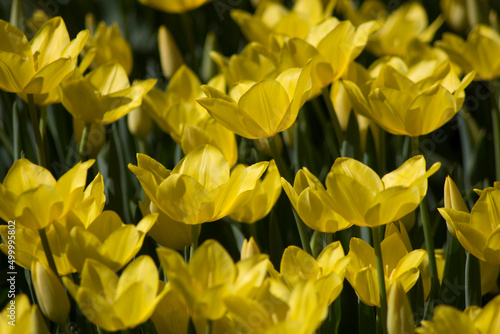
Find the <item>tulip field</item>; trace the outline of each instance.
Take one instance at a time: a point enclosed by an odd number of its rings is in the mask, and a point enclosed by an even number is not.
[[[500,2],[492,0],[43,0],[0,1],[0,333],[137,334],[346,334],[500,334]]]

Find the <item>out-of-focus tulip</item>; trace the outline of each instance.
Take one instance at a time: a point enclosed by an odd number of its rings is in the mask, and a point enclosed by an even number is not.
[[[160,58],[160,62],[163,74],[168,78],[171,78],[173,74],[177,71],[184,62],[183,57],[172,35],[165,25],[161,25],[158,31],[158,43]]]
[[[128,128],[132,135],[137,138],[144,139],[148,135],[151,130],[152,126],[152,121],[148,114],[140,107],[131,111],[127,116],[127,122]]]
[[[239,164],[230,172],[229,165],[220,151],[208,144],[197,148],[186,155],[172,171],[167,170],[156,161],[144,155],[138,154],[138,166],[129,164],[129,168],[138,178],[145,192],[154,204],[174,220],[188,224],[200,224],[217,220],[230,214],[249,200],[258,180],[265,170],[268,164],[267,162],[260,162],[248,167]]]
[[[500,317],[497,316],[500,312],[500,296],[497,296],[486,304],[482,309],[476,306],[469,307],[464,312],[447,305],[438,305],[435,309],[432,321],[426,320],[422,321],[422,327],[417,328],[416,332],[423,334],[436,334],[455,333],[460,334],[481,333],[495,333],[500,332]]]
[[[140,256],[128,265],[119,278],[109,267],[91,259],[87,260],[84,265],[79,286],[66,277],[62,278],[69,292],[76,301],[80,309],[89,321],[108,331],[122,330],[135,327],[148,320],[153,313],[156,306],[165,294],[166,290],[159,292],[159,277],[158,270],[153,260],[147,256]]]
[[[487,188],[480,192],[480,197],[474,205],[470,213],[447,207],[438,209],[443,218],[451,225],[455,232],[457,238],[465,249],[480,260],[496,265],[500,264],[500,222],[495,218],[500,204],[500,184],[496,181],[494,187]]]
[[[250,236],[250,239],[245,239],[242,246],[241,250],[241,254],[240,256],[241,260],[247,259],[255,255],[261,254],[260,250],[254,238]]]
[[[161,11],[169,13],[183,13],[197,8],[212,0],[171,0],[167,1],[163,0],[138,0],[143,4]]]
[[[258,82],[242,81],[232,86],[228,95],[210,86],[201,86],[207,97],[198,99],[197,102],[207,109],[216,120],[235,133],[247,138],[253,139],[270,137],[288,128],[295,122],[300,108],[307,101],[311,87],[310,79],[311,63],[309,62],[302,68],[294,68],[286,70],[278,75],[275,79],[265,79]]]
[[[127,74],[121,65],[115,63],[101,66],[84,76],[78,72],[69,80],[67,80],[61,85],[63,106],[75,117],[86,123],[97,123],[108,124],[116,121],[134,109],[141,105],[143,96],[152,89],[157,79],[150,79],[130,85]]]
[[[265,175],[262,180],[258,180],[251,196],[248,202],[239,208],[230,215],[231,218],[239,222],[250,223],[254,223],[257,221],[262,219],[267,216],[280,196],[282,187],[281,186],[280,176],[275,162],[271,159]]]
[[[157,214],[152,214],[145,217],[135,226],[131,224],[124,224],[116,213],[112,211],[104,211],[101,215],[96,218],[86,229],[81,227],[74,227],[70,230],[69,237],[66,247],[66,252],[69,259],[72,264],[78,271],[82,270],[86,259],[93,259],[105,265],[116,272],[124,266],[135,256],[142,246],[143,241],[147,233],[151,228],[157,219]]]
[[[124,39],[117,24],[116,23],[111,26],[107,26],[105,22],[101,21],[97,26],[97,28],[91,27],[87,27],[91,32],[86,45],[86,51],[95,47],[96,53],[95,57],[93,61],[96,68],[97,67],[111,63],[116,63],[120,64],[129,76],[132,71],[133,61],[132,50],[128,41]],[[93,14],[89,13],[86,17],[86,22],[93,22]]]
[[[69,299],[65,290],[59,279],[51,269],[46,267],[41,262],[35,262],[31,268],[33,285],[41,311],[46,316],[52,321],[58,324],[64,324],[68,319],[70,308],[70,304]]]
[[[380,178],[374,171],[362,163],[350,158],[338,158],[333,165],[326,179],[327,191],[330,195],[330,201],[332,209],[349,222],[359,226],[377,226],[386,224],[400,219],[417,208],[419,204],[425,196],[427,191],[427,179],[439,169],[441,163],[436,163],[427,171],[424,157],[420,155],[409,159],[398,168]]]
[[[194,253],[187,265],[180,254],[168,248],[159,248],[157,252],[168,279],[173,288],[180,292],[189,309],[192,314],[214,320],[219,319],[226,313],[226,307],[223,299],[232,295],[246,295],[255,288],[261,285],[266,275],[268,259],[266,255],[259,255],[240,261],[235,265],[229,254],[220,244],[213,240],[207,240]]]
[[[321,232],[332,233],[349,228],[353,224],[343,218],[332,209],[331,196],[317,178],[304,167],[297,172],[293,187],[282,177],[282,185],[294,209],[308,227]]]
[[[73,72],[76,66],[76,59],[88,39],[88,31],[81,31],[71,42],[64,21],[60,16],[50,20],[42,26],[33,39],[29,42],[25,35],[17,28],[5,21],[0,20],[0,89],[10,92],[32,94],[45,94],[55,88],[67,77]]]
[[[27,333],[48,334],[50,333],[48,329],[45,321],[36,305],[31,306],[28,297],[24,294],[19,294],[13,299],[8,301],[1,313],[0,324],[0,330],[2,334],[16,334]],[[9,324],[9,322],[14,320],[16,321]],[[15,324],[15,326],[11,324]]]
[[[465,33],[469,28],[469,24],[467,14],[467,7],[466,0],[441,0],[440,5],[441,11],[446,21],[446,24],[455,31],[459,33]]]
[[[486,25],[478,24],[470,32],[466,41],[457,35],[450,33],[444,33],[441,41],[437,41],[435,45],[445,50],[448,54],[451,60],[460,66],[465,72],[476,71],[476,80],[490,80],[500,76],[500,59],[496,56],[500,51],[500,34],[494,29]]]
[[[398,68],[394,68],[394,63],[382,63],[376,70],[377,77],[366,82],[355,83],[348,80],[343,81],[354,110],[360,114],[369,118],[389,133],[401,135],[418,136],[427,134],[437,129],[450,120],[462,106],[465,96],[464,90],[474,78],[474,72],[469,73],[460,81],[451,63],[422,62],[411,67],[407,67],[403,62],[399,62]]]
[[[38,230],[46,227],[55,221],[60,219],[67,214],[81,198],[86,183],[87,171],[93,164],[93,159],[83,163],[78,163],[57,181],[48,170],[32,163],[26,159],[20,159],[15,162],[8,172],[3,182],[0,186],[0,217],[6,221],[11,220],[16,220],[19,226]]]
[[[397,280],[400,283],[405,292],[409,291],[419,278],[419,272],[418,267],[426,255],[425,250],[420,249],[408,252],[399,234],[392,234],[383,240],[380,245],[382,253],[383,262],[385,267],[384,271],[385,287],[388,291]],[[356,238],[351,238],[349,255],[347,255],[350,259],[346,274],[347,279],[356,292],[361,301],[366,304],[372,306],[380,306],[380,297],[377,276],[375,253],[374,249],[363,240]]]

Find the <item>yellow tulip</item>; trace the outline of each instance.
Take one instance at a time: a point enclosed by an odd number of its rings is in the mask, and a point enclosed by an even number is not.
[[[457,32],[462,33],[466,32],[469,28],[468,13],[467,7],[466,0],[440,0],[440,8],[448,26],[453,30]]]
[[[260,162],[248,167],[239,164],[230,172],[229,165],[220,151],[209,145],[197,147],[185,156],[171,172],[153,159],[141,154],[137,154],[138,166],[129,164],[129,168],[138,178],[146,194],[157,207],[176,221],[191,225],[214,221],[222,218],[230,214],[249,200],[257,181],[264,172],[268,164],[267,162]]]
[[[295,122],[300,108],[307,101],[311,87],[310,79],[311,63],[309,62],[302,68],[294,68],[288,69],[281,73],[274,79],[265,79],[259,82],[245,81],[239,82],[232,87],[227,95],[216,89],[205,85],[201,87],[208,97],[197,99],[197,102],[207,109],[214,118],[228,129],[239,135],[250,139],[267,138],[287,129]]]
[[[115,63],[101,66],[84,76],[78,72],[69,80],[64,81],[61,86],[63,106],[75,117],[86,123],[97,123],[108,124],[116,121],[134,109],[141,105],[143,96],[152,89],[157,79],[150,79],[134,84],[130,86],[127,74],[121,65]]]
[[[340,242],[334,242],[325,247],[316,259],[306,252],[295,246],[290,246],[285,249],[281,260],[280,273],[272,273],[272,276],[283,281],[291,290],[301,282],[309,280],[313,282],[317,290],[320,301],[324,301],[329,305],[337,298],[342,290],[345,274],[350,258],[346,257],[342,248]]]
[[[140,256],[128,265],[119,277],[108,267],[92,259],[87,260],[84,265],[79,286],[66,277],[62,278],[69,292],[76,301],[80,309],[89,321],[108,331],[115,331],[136,327],[149,319],[153,313],[156,306],[165,294],[165,289],[159,292],[159,277],[158,270],[153,260],[148,256]]]
[[[500,332],[500,319],[498,315],[500,312],[500,296],[497,296],[486,304],[482,309],[476,306],[469,307],[464,312],[447,305],[438,305],[435,309],[432,321],[426,320],[422,321],[422,327],[417,328],[416,332],[423,334],[442,334],[447,333],[468,334],[472,333],[485,334],[496,333]]]
[[[234,134],[216,121],[200,106],[194,100],[204,96],[200,88],[201,83],[195,73],[183,64],[173,75],[165,92],[155,88],[146,95],[142,107],[163,131],[169,134],[177,144],[181,146],[186,155],[198,146],[208,144],[215,146],[222,152],[232,167],[237,162],[237,146]],[[215,80],[208,83],[216,87],[222,83]]]
[[[145,139],[152,129],[153,123],[149,115],[140,107],[131,111],[127,116],[127,122],[128,128],[131,134],[135,137],[141,139]]]
[[[45,94],[57,87],[60,83],[74,71],[76,64],[76,59],[85,44],[88,37],[88,31],[81,31],[75,39],[71,41],[62,17],[55,17],[44,24],[30,42],[21,31],[6,21],[0,20],[0,89],[8,92],[32,94]]]
[[[53,271],[39,262],[35,262],[31,268],[32,274],[33,286],[35,291],[38,303],[43,314],[52,321],[58,324],[65,324],[69,319],[70,303],[66,292],[59,279]]]
[[[382,22],[385,21],[389,13],[386,5],[383,1],[379,0],[367,0],[362,2],[359,8],[354,8],[353,3],[348,0],[340,0],[337,7],[342,14],[355,25],[358,26],[363,23],[368,21],[375,20]]]
[[[261,254],[260,250],[254,238],[250,236],[250,239],[244,239],[241,249],[240,259],[242,260],[247,259],[255,255]]]
[[[349,228],[353,224],[343,218],[332,209],[331,196],[317,178],[304,167],[297,172],[295,178],[293,188],[283,177],[281,183],[294,209],[307,226],[315,230],[327,233],[332,233]]]
[[[409,159],[397,169],[380,178],[374,171],[365,165],[351,158],[338,158],[333,165],[326,179],[327,191],[330,195],[330,204],[335,212],[351,223],[360,226],[379,226],[398,220],[416,209],[420,202],[424,198],[427,191],[427,179],[439,169],[440,163],[433,164],[427,172],[424,156],[416,156]]]
[[[101,21],[96,28],[87,26],[87,28],[92,32],[88,39],[85,49],[89,50],[95,47],[96,53],[94,60],[95,67],[97,67],[111,63],[116,63],[120,64],[128,75],[131,73],[133,64],[132,51],[131,47],[128,41],[124,39],[117,24],[115,23],[111,26],[107,26],[105,22]],[[89,13],[86,17],[85,22],[93,22],[93,14]]]
[[[197,8],[212,0],[171,0],[167,1],[161,0],[139,0],[142,4],[156,9],[162,11],[169,13],[183,13]]]
[[[277,201],[281,193],[281,185],[279,172],[275,162],[271,160],[267,169],[266,174],[262,180],[258,180],[249,200],[247,203],[240,207],[230,215],[233,220],[246,223],[254,223],[262,219],[267,216]]]
[[[1,314],[0,323],[0,332],[3,334],[22,334],[27,333],[48,334],[50,333],[45,322],[36,304],[31,306],[28,297],[24,294],[18,294],[15,298],[8,301]]]
[[[440,213],[446,221],[454,230],[457,238],[465,249],[480,260],[496,265],[500,264],[500,222],[494,218],[500,204],[500,184],[496,182],[494,187],[487,188],[480,192],[480,197],[474,205],[470,213],[452,207],[438,208]]]
[[[86,259],[93,259],[105,265],[116,272],[124,266],[135,256],[142,246],[145,237],[147,233],[155,223],[157,218],[157,214],[153,214],[146,216],[135,226],[131,224],[124,224],[116,213],[112,211],[103,211],[86,229],[78,226],[73,227],[69,232],[69,239],[66,245],[66,253],[68,258],[71,263],[78,271],[82,270]]]
[[[446,178],[444,189],[444,202],[445,208],[447,208],[467,213],[469,213],[469,210],[465,202],[462,197],[458,188],[449,175]],[[454,229],[453,224],[451,221],[446,220],[447,227],[449,232],[456,238],[456,233]]]
[[[152,213],[159,214],[156,223],[151,228],[149,232],[150,236],[161,246],[183,251],[185,247],[190,245],[192,241],[191,237],[192,229],[189,225],[174,220],[156,207],[156,206],[146,195],[146,200],[145,204],[139,202],[139,207],[143,216],[146,216]],[[198,234],[202,231],[199,228]]]
[[[436,32],[445,20],[440,15],[432,24],[428,25],[428,17],[425,9],[419,2],[410,2],[402,5],[391,13],[386,19],[381,27],[372,35],[369,43],[367,49],[377,56],[389,55],[404,56],[407,50],[408,46],[412,41],[417,40],[424,42],[430,42],[433,38]]]
[[[412,310],[405,291],[397,280],[391,287],[388,296],[388,303],[387,326],[388,334],[413,334],[415,330]]]
[[[405,292],[409,291],[419,278],[419,272],[418,267],[426,255],[425,251],[421,249],[408,252],[400,234],[392,234],[381,241],[381,248],[384,267],[384,274],[386,291],[398,280]],[[363,240],[356,238],[351,238],[348,257],[351,259],[347,268],[346,277],[349,282],[362,302],[370,306],[376,306],[380,307],[380,297],[377,276],[375,253],[374,249]]]
[[[15,162],[8,172],[3,182],[0,186],[0,217],[6,221],[16,219],[18,226],[39,230],[46,227],[53,222],[62,218],[81,200],[86,181],[87,171],[94,162],[92,159],[84,163],[78,163],[57,181],[48,170],[32,163],[26,159],[20,159]]]
[[[268,259],[266,255],[257,255],[241,261],[235,264],[225,249],[215,240],[207,240],[194,253],[187,265],[180,254],[168,248],[158,248],[157,252],[169,282],[173,288],[180,292],[184,301],[193,315],[203,317],[214,320],[222,318],[226,312],[226,307],[224,303],[225,298],[234,295],[246,296],[255,288],[261,285],[266,275]]]
[[[173,74],[177,71],[184,62],[183,57],[172,35],[165,25],[161,25],[158,31],[158,45],[160,56],[160,60],[162,71],[166,78],[171,78]]]
[[[465,72],[476,71],[476,80],[490,80],[500,76],[500,59],[496,56],[500,50],[500,34],[494,28],[481,24],[477,24],[470,32],[465,42],[461,37],[451,33],[444,33],[441,41],[436,42],[436,45],[446,51],[450,57],[450,59],[460,66]]]
[[[450,120],[462,106],[465,97],[464,88],[473,80],[474,72],[468,73],[460,82],[451,63],[427,62],[423,61],[409,68],[401,60],[386,63],[376,63],[377,67],[371,70],[377,77],[366,82],[355,83],[348,80],[343,81],[354,110],[358,113],[369,118],[389,133],[401,135],[418,136],[427,134],[437,129]]]
[[[324,6],[322,0],[297,0],[291,10],[282,4],[271,1],[265,1],[261,2],[253,15],[244,11],[236,9],[231,12],[231,16],[236,23],[240,26],[244,36],[250,41],[255,41],[265,45],[269,44],[269,37],[274,33],[289,37],[305,38],[312,26],[320,22],[331,15],[336,2],[331,0]]]
[[[317,291],[312,281],[304,281],[300,282],[291,290],[285,290],[283,294],[278,294],[272,287],[272,279],[267,279],[255,297],[251,298],[246,298],[240,295],[226,297],[225,301],[231,317],[235,322],[242,333],[252,333],[275,334],[285,333],[290,334],[302,334],[313,333],[320,325],[327,315],[328,305]]]

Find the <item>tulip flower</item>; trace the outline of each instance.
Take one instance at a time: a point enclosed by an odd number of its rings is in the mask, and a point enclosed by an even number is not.
[[[254,238],[250,236],[250,239],[244,239],[241,249],[240,259],[242,260],[247,259],[255,255],[261,254],[260,250]]]
[[[392,134],[407,135],[415,137],[427,134],[437,129],[450,120],[462,106],[465,96],[464,90],[474,77],[474,72],[469,73],[460,81],[457,76],[454,69],[450,63],[421,62],[409,68],[401,62],[399,70],[389,64],[381,65],[376,72],[378,76],[374,79],[363,83],[355,83],[348,80],[343,81],[354,110],[358,113],[369,118],[385,130]]]
[[[81,197],[86,183],[87,171],[94,162],[93,160],[77,164],[56,181],[50,172],[44,168],[36,165],[25,159],[20,159],[13,164],[0,187],[1,198],[0,205],[0,217],[6,221],[11,220],[16,220],[20,226],[38,230],[44,228],[68,214]]]
[[[269,37],[273,33],[289,37],[305,38],[309,32],[312,26],[320,22],[331,15],[336,2],[331,0],[324,6],[322,0],[297,0],[291,11],[280,3],[269,1],[264,1],[260,3],[253,16],[245,11],[236,9],[231,12],[231,16],[235,22],[239,25],[245,37],[250,41],[255,41],[265,45],[269,44]]]
[[[52,321],[58,324],[65,324],[69,318],[70,304],[69,299],[65,290],[56,274],[39,262],[35,262],[31,268],[32,274],[33,286],[37,297],[38,303],[41,309],[42,313]]]
[[[307,101],[311,87],[310,78],[311,65],[309,61],[304,67],[288,69],[281,73],[274,79],[265,79],[259,82],[241,81],[231,87],[228,96],[218,90],[209,86],[201,86],[207,97],[198,99],[197,102],[207,109],[214,118],[228,129],[239,135],[250,139],[267,138],[287,129],[295,122],[300,108]]]
[[[480,197],[474,205],[470,213],[462,211],[458,208],[448,207],[438,209],[440,213],[446,221],[453,229],[457,238],[464,248],[478,259],[496,265],[500,264],[500,222],[494,218],[496,214],[498,205],[500,205],[500,184],[496,182],[494,186],[487,188],[480,192]]]
[[[139,0],[142,4],[156,9],[164,12],[171,13],[183,13],[197,8],[212,0],[171,0],[167,1],[161,0]]]
[[[162,130],[170,135],[176,143],[180,145],[186,154],[201,145],[209,144],[218,148],[224,155],[232,167],[237,162],[237,146],[234,134],[216,121],[200,106],[194,100],[204,96],[200,88],[201,83],[195,73],[183,64],[173,75],[165,92],[155,88],[150,91],[144,98],[143,108]],[[208,83],[217,89],[224,89],[219,81],[215,79]]]
[[[98,326],[108,331],[122,330],[135,327],[148,320],[153,313],[156,306],[165,294],[165,290],[159,293],[159,277],[158,270],[152,259],[147,256],[140,256],[128,265],[119,277],[108,267],[92,259],[87,260],[84,265],[79,286],[66,277],[62,278],[69,292],[76,301],[80,309],[87,319]]]
[[[464,33],[470,28],[468,20],[468,11],[467,7],[466,0],[441,0],[440,3],[440,8],[443,15],[445,19],[447,25],[453,30],[460,33]]]
[[[441,41],[436,42],[436,46],[440,47],[447,52],[451,60],[458,64],[465,72],[476,71],[476,80],[490,80],[500,76],[500,60],[496,56],[500,50],[500,34],[493,28],[478,23],[470,32],[465,42],[461,37],[451,33],[444,33]]]
[[[233,212],[230,216],[235,221],[247,223],[254,223],[262,219],[267,216],[277,201],[281,193],[280,175],[275,162],[271,159],[265,175],[262,180],[258,180],[250,198],[248,202]]]
[[[25,294],[18,294],[15,298],[8,301],[1,314],[0,321],[0,332],[4,334],[32,333],[45,334],[50,334],[45,321],[36,305],[31,306],[29,299]],[[13,320],[15,320],[14,325],[8,323]]]
[[[500,320],[498,316],[500,312],[500,296],[497,296],[486,304],[483,308],[473,306],[461,311],[450,306],[446,305],[438,305],[435,309],[432,321],[426,320],[422,321],[422,327],[417,328],[416,332],[422,334],[435,334],[448,333],[467,334],[474,333],[483,334],[500,332]]]
[[[85,21],[91,25],[86,27],[92,32],[87,41],[85,49],[89,50],[95,47],[96,53],[93,63],[97,67],[111,63],[116,63],[120,64],[128,75],[131,73],[133,64],[132,53],[131,47],[128,41],[124,39],[117,24],[115,23],[111,26],[107,26],[105,22],[101,21],[96,28],[93,26],[94,20],[93,14],[90,13],[86,15]]]
[[[321,301],[325,300],[329,306],[339,295],[342,290],[346,269],[350,260],[349,258],[345,256],[340,242],[334,242],[325,247],[316,259],[301,249],[295,246],[290,246],[286,248],[283,254],[280,267],[280,273],[271,272],[272,276],[283,281],[289,288],[293,289],[300,282],[308,280],[312,281],[316,288]]]
[[[158,248],[157,252],[168,280],[172,287],[181,293],[184,301],[192,314],[214,320],[219,319],[227,312],[224,303],[224,298],[233,295],[245,296],[255,288],[261,285],[266,275],[268,259],[266,255],[259,255],[234,263],[227,251],[217,242],[209,239],[196,249],[187,265],[180,254],[168,248]]]
[[[381,178],[371,169],[365,165],[351,158],[338,158],[332,166],[326,180],[327,190],[318,191],[315,197],[310,196],[310,211],[312,215],[320,204],[318,197],[340,216],[350,223],[360,226],[377,226],[386,224],[400,219],[415,209],[424,197],[427,191],[427,178],[439,169],[441,163],[435,163],[427,172],[423,156],[415,156],[407,161],[397,169]],[[318,182],[315,187],[322,187]],[[316,193],[310,191],[311,195]],[[329,197],[324,196],[329,193]]]
[[[171,172],[152,159],[142,154],[137,154],[138,166],[129,165],[129,169],[137,176],[146,194],[157,207],[173,219],[186,224],[195,225],[220,219],[230,214],[249,200],[257,181],[264,172],[268,164],[267,162],[260,162],[248,167],[239,164],[230,172],[229,165],[220,151],[208,144],[197,148],[187,154]]]
[[[419,278],[419,272],[418,267],[426,255],[425,250],[420,249],[408,252],[402,239],[399,234],[392,234],[384,239],[380,244],[384,267],[384,277],[386,290],[390,289],[393,283],[397,281],[400,283],[405,292],[409,291]],[[350,261],[347,268],[346,277],[349,282],[362,302],[368,305],[380,307],[380,300],[379,287],[377,281],[377,274],[375,252],[373,248],[363,240],[356,238],[351,238],[348,257]]]
[[[158,46],[160,55],[160,59],[162,71],[165,76],[170,79],[174,73],[178,70],[183,63],[184,63],[182,54],[179,49],[176,43],[174,38],[166,26],[162,25],[158,31]]]
[[[101,66],[84,76],[79,72],[70,80],[66,80],[62,85],[62,105],[75,117],[86,123],[97,123],[108,124],[116,121],[134,109],[141,105],[143,96],[155,85],[157,79],[150,79],[134,84],[130,86],[127,74],[121,65],[115,63]]]
[[[244,333],[253,333],[276,334],[280,333],[295,334],[300,334],[313,333],[320,325],[327,315],[328,305],[321,297],[312,281],[299,282],[292,290],[284,290],[282,296],[272,289],[272,279],[267,279],[255,298],[246,298],[240,295],[226,297],[225,301],[231,317],[236,323],[238,328]]]
[[[5,21],[0,20],[0,89],[9,92],[31,94],[45,94],[55,88],[74,71],[76,64],[76,58],[86,43],[88,36],[88,31],[81,31],[75,39],[71,41],[62,17],[55,17],[42,26],[33,39],[29,42],[25,35],[17,28]]]
[[[397,280],[392,286],[388,294],[388,312],[387,323],[388,334],[397,334],[401,333],[408,334],[413,334],[415,330],[412,310],[405,291]]]
[[[86,259],[93,259],[105,265],[112,270],[117,271],[127,264],[137,253],[140,249],[147,233],[155,223],[157,218],[157,214],[152,214],[145,217],[135,226],[131,224],[124,224],[116,213],[112,211],[103,211],[86,229],[76,226],[71,229],[69,235],[69,239],[66,245],[66,253],[71,263],[78,271],[82,270]]]
[[[332,233],[349,228],[352,224],[336,213],[332,208],[331,201],[331,195],[326,191],[324,187],[319,181],[308,169],[304,167],[297,172],[293,187],[282,177],[282,185],[294,209],[307,226],[318,231],[328,233]]]
[[[444,21],[442,17],[438,17],[432,24],[428,25],[428,19],[426,9],[419,3],[413,2],[403,4],[389,15],[382,26],[372,35],[369,43],[367,49],[377,56],[389,55],[404,56],[409,44],[414,40],[418,40],[426,43],[431,41],[437,31]],[[400,29],[403,25],[406,29]]]

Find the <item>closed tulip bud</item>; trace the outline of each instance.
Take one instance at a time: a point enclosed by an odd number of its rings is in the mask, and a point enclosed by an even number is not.
[[[415,331],[412,310],[405,292],[400,283],[398,282],[392,285],[388,295],[388,302],[387,325],[388,334],[413,334]]]
[[[59,279],[50,268],[46,268],[43,264],[37,262],[33,264],[31,269],[34,289],[37,297],[38,303],[43,314],[52,321],[58,324],[64,324],[68,319],[70,308],[70,304],[69,299],[65,290]]]
[[[461,195],[456,185],[452,179],[448,175],[445,182],[444,191],[444,200],[445,208],[448,208],[464,212],[469,212],[468,208]],[[456,233],[454,228],[452,224],[450,224],[447,219],[446,223],[448,230],[452,235],[456,237]]]
[[[129,130],[133,136],[137,138],[142,139],[146,138],[151,130],[152,126],[152,121],[148,114],[143,111],[141,107],[140,107],[133,110],[128,114],[127,118],[127,122]]]
[[[156,0],[138,0],[143,4],[164,12],[171,13],[183,13],[197,8],[208,2],[212,0],[178,0],[174,1]]]
[[[245,239],[242,246],[241,250],[241,254],[240,256],[241,260],[247,259],[255,255],[261,254],[258,246],[253,237],[250,237],[250,239]]]
[[[50,333],[47,327],[45,320],[38,309],[37,305],[30,305],[28,297],[24,294],[20,294],[8,302],[3,310],[2,310],[0,318],[0,332],[3,334],[23,334],[27,333],[48,334]],[[11,323],[13,316],[16,321],[14,327]]]
[[[159,29],[158,34],[158,46],[160,55],[160,59],[162,71],[166,78],[170,78],[177,70],[183,63],[183,57],[172,35],[166,26],[162,25]]]

